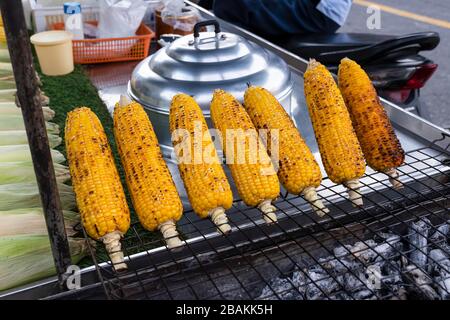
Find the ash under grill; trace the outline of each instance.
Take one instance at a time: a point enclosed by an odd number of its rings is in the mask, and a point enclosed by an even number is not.
[[[284,194],[276,203],[279,223],[270,226],[265,225],[258,210],[248,207],[237,201],[228,213],[233,232],[226,236],[218,235],[211,221],[200,220],[190,211],[178,227],[187,243],[180,251],[169,251],[162,242],[135,223],[122,245],[129,268],[125,273],[115,273],[108,263],[95,263],[106,297],[113,299],[405,299],[450,299],[450,246],[448,237],[450,224],[450,182],[449,149],[441,150],[433,146],[408,152],[405,165],[398,169],[405,187],[400,190],[392,189],[385,175],[369,171],[362,180],[364,208],[353,208],[342,190],[325,178],[319,191],[331,213],[322,218],[317,217],[301,197]]]

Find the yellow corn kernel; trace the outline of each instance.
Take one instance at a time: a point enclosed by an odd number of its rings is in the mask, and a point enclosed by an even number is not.
[[[350,198],[354,205],[362,205],[362,198],[359,193],[360,184],[359,179],[365,173],[365,163],[363,155],[347,109],[343,98],[330,72],[321,64],[311,59],[304,77],[304,89],[310,116],[321,155],[324,166],[330,180],[336,183],[342,183],[348,187]]]
[[[211,105],[211,115],[214,125],[222,133],[222,146],[226,156],[228,165],[240,196],[245,203],[250,206],[258,206],[261,210],[267,223],[276,222],[275,210],[277,209],[270,204],[279,194],[280,190],[279,181],[269,156],[265,150],[260,148],[261,141],[256,130],[244,108],[232,95],[222,90],[215,90]],[[250,146],[250,139],[247,139],[248,135],[255,138],[258,144],[258,150],[252,150]],[[229,139],[230,135],[238,139],[245,139],[242,148]],[[228,150],[228,145],[232,146],[235,150]],[[234,154],[234,158],[230,159],[229,154]],[[255,151],[257,154],[255,159]]]
[[[278,136],[277,138],[278,158],[278,178],[287,191],[297,195],[303,193],[306,199],[311,203],[313,208],[319,215],[323,215],[328,212],[317,195],[316,188],[320,185],[322,177],[319,166],[310,150],[288,114],[283,107],[271,93],[265,89],[260,87],[250,86],[247,90],[244,97],[244,106],[257,129],[264,129],[268,130],[267,144],[267,151],[271,156],[271,141],[275,138],[270,135],[273,129]]]
[[[346,58],[341,61],[338,74],[339,86],[348,109],[358,138],[366,160],[368,165],[376,171],[385,172],[390,176],[390,180],[396,188],[401,187],[401,182],[397,180],[398,174],[396,168],[400,166],[404,161],[405,154],[390,122],[386,112],[381,104],[376,91],[371,81],[366,73],[355,61]]]
[[[114,113],[114,133],[122,164],[125,172],[127,184],[129,189],[134,207],[141,223],[146,229],[152,231],[159,229],[163,234],[169,249],[182,245],[175,227],[175,222],[181,218],[183,210],[182,204],[171,175],[161,153],[156,135],[147,114],[141,105],[122,97],[121,102],[117,104]]]
[[[82,107],[69,112],[66,119],[65,136],[67,155],[74,190],[83,225],[88,235],[97,240],[102,240],[105,244],[115,268],[119,270],[127,267],[123,262],[123,254],[120,250],[120,238],[130,227],[130,215],[124,192],[108,141],[102,125],[96,115],[88,107]]]
[[[177,156],[184,151],[187,145],[189,158],[186,154],[183,154],[183,159],[178,158],[179,162],[179,170],[189,199],[194,211],[202,218],[211,217],[213,221],[224,234],[231,230],[227,218],[224,211],[231,208],[233,200],[232,192],[224,171],[219,160],[211,137],[209,133],[207,124],[200,108],[196,102],[191,96],[184,94],[178,94],[172,98],[170,113],[170,130],[172,134],[172,142],[177,152]],[[188,134],[187,139],[181,134],[180,130]],[[197,142],[201,143],[197,147]]]

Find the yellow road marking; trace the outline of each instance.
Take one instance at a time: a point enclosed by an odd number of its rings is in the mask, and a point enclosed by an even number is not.
[[[395,8],[385,5],[379,4],[375,2],[363,0],[353,0],[353,3],[357,4],[361,6],[369,7],[370,6],[374,6],[378,7],[383,11],[396,15],[407,18],[426,23],[440,27],[450,29],[450,22],[421,15],[413,13],[408,11]]]

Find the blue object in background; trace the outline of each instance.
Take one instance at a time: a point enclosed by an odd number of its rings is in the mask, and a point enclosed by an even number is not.
[[[64,10],[64,14],[76,14],[81,13],[81,4],[78,2],[67,2],[63,4]]]
[[[350,10],[351,4],[351,0],[215,0],[213,6],[214,13],[221,18],[253,32],[265,36],[270,36],[305,33],[334,33],[345,21]]]

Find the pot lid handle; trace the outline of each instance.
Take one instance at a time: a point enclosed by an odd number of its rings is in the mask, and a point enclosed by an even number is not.
[[[215,38],[217,46],[218,46],[219,40],[219,35],[221,32],[221,28],[219,22],[216,20],[205,20],[207,21],[202,21],[195,24],[194,29],[194,39],[193,43],[190,43],[190,45],[195,45],[196,49],[200,39],[200,32],[201,28],[212,25],[215,27],[214,33],[215,31]]]

